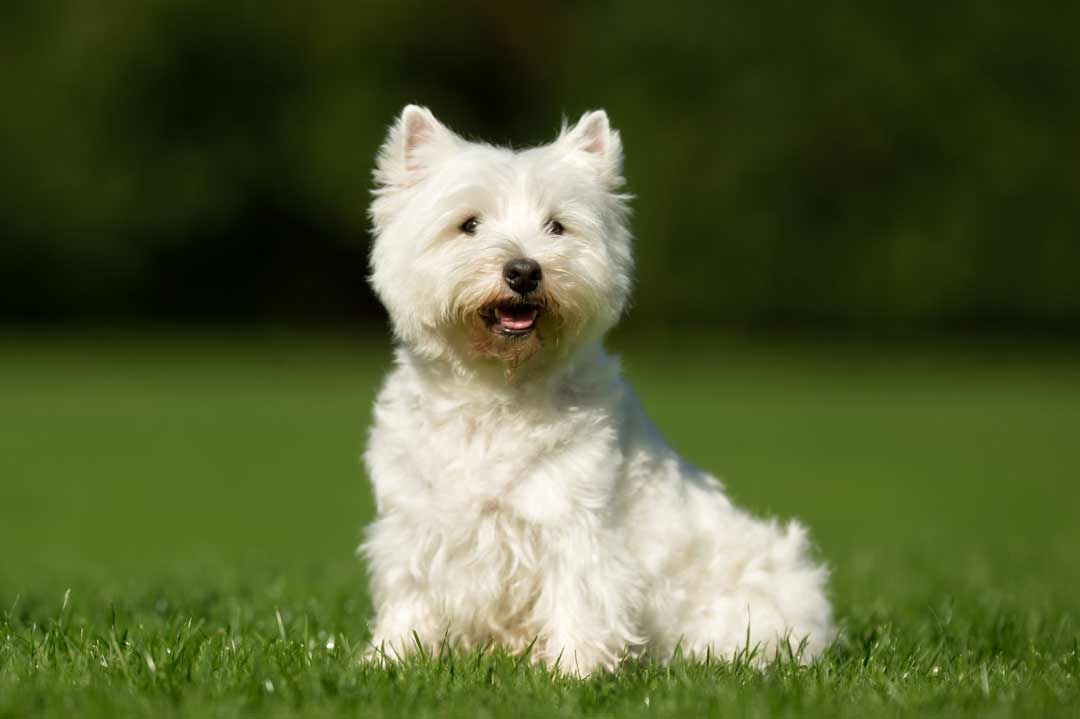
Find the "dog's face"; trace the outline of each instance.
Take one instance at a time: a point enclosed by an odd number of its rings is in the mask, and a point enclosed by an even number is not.
[[[621,144],[602,111],[588,113],[550,144],[519,152],[467,142],[440,124],[428,110],[409,105],[391,130],[377,160],[375,198],[371,210],[376,236],[371,258],[371,283],[390,314],[398,339],[426,357],[444,357],[464,366],[499,366],[511,377],[522,367],[551,367],[583,343],[597,338],[617,322],[629,296],[632,266],[626,195],[621,195]]]

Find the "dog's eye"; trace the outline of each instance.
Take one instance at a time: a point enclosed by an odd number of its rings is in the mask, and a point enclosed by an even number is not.
[[[547,226],[547,230],[552,234],[557,235],[563,235],[565,231],[564,226],[558,221],[553,219],[548,222]]]
[[[476,216],[466,219],[460,226],[460,230],[468,235],[475,235],[479,225],[479,220]]]

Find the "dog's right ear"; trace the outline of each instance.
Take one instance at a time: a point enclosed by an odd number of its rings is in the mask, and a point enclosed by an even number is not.
[[[586,158],[598,173],[600,178],[611,187],[618,187],[624,183],[621,176],[623,157],[622,147],[619,132],[611,127],[606,112],[602,110],[585,112],[577,123],[569,128],[564,124],[557,143]]]
[[[421,180],[435,163],[448,152],[453,150],[458,141],[456,135],[438,121],[428,108],[408,104],[389,131],[386,139],[378,154],[374,175],[377,186],[382,189],[402,188],[410,186]]]

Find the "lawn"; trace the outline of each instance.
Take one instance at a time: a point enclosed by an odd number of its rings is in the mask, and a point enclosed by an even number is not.
[[[822,661],[804,669],[781,663],[763,671],[724,664],[627,665],[620,673],[580,681],[556,677],[495,651],[467,656],[451,651],[384,671],[359,664],[370,612],[362,565],[353,555],[372,503],[359,463],[372,398],[390,357],[382,336],[93,336],[62,337],[10,336],[0,340],[0,716],[243,716],[247,715],[460,716],[785,715],[1080,716],[1080,350],[998,343],[881,343],[776,339],[621,339],[626,367],[653,417],[682,454],[722,476],[735,499],[761,513],[802,517],[832,570],[832,590],[843,632]]]

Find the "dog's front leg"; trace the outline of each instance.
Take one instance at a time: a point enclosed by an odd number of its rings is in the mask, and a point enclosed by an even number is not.
[[[596,540],[601,539],[586,533],[564,541],[547,578],[537,605],[543,629],[539,638],[537,658],[549,667],[583,677],[596,671],[613,669],[626,654],[642,643],[635,630],[635,618],[639,604],[640,590],[617,544]]]
[[[436,615],[421,594],[404,594],[378,607],[368,654],[368,658],[373,661],[392,662],[401,660],[419,651],[432,655],[437,654],[445,637],[445,626],[440,631],[434,619]]]
[[[369,659],[395,662],[420,650],[430,654],[437,653],[448,629],[446,617],[436,609],[438,604],[426,581],[416,575],[412,568],[425,563],[425,555],[415,553],[427,544],[421,527],[409,518],[393,512],[385,512],[368,528],[366,541],[361,549],[370,570],[372,598],[375,608]]]

